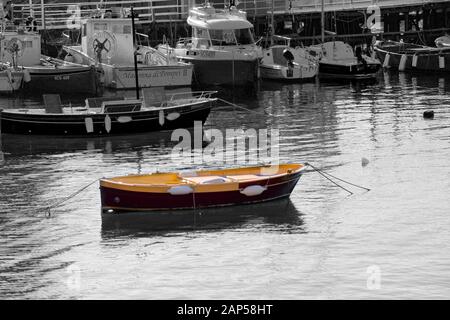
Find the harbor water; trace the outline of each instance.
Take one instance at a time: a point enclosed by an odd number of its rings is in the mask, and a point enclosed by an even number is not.
[[[118,220],[101,218],[98,182],[49,212],[41,208],[65,198],[98,178],[135,173],[202,168],[173,162],[170,155],[173,146],[168,133],[120,137],[80,139],[58,139],[4,136],[1,141],[0,172],[0,298],[117,299],[347,299],[448,298],[450,294],[450,232],[450,76],[383,73],[372,83],[262,83],[255,97],[239,94],[224,97],[259,113],[229,107],[212,110],[207,126],[222,129],[280,129],[280,162],[308,162],[336,176],[369,188],[369,192],[345,185],[355,193],[351,196],[311,170],[303,176],[288,201],[279,201],[270,204],[193,212],[173,216],[172,222],[157,227],[144,216]],[[39,98],[23,100],[19,97],[0,97],[1,108],[34,107],[40,104]],[[435,119],[423,119],[424,110],[435,110]],[[370,162],[362,166],[363,157]]]

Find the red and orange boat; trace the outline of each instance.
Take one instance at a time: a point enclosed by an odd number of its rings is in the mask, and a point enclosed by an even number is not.
[[[101,179],[100,184],[102,208],[103,213],[112,213],[132,211],[170,210],[181,209],[193,209],[254,203],[273,200],[289,196],[303,173],[306,165],[300,164],[282,164],[275,166],[264,166],[237,168],[217,170],[206,170],[178,173],[174,172],[139,175],[133,175]]]

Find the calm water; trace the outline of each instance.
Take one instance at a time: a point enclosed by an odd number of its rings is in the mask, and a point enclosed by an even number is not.
[[[171,222],[149,223],[143,216],[102,222],[98,185],[94,185],[53,211],[49,218],[40,207],[63,198],[97,178],[139,172],[187,168],[172,162],[169,155],[172,145],[164,134],[118,138],[81,140],[25,139],[2,137],[2,153],[0,159],[0,298],[144,298],[155,299],[188,298],[275,298],[291,299],[314,298],[450,298],[450,78],[386,74],[370,85],[309,83],[305,84],[263,84],[256,98],[234,97],[235,102],[273,115],[251,114],[240,110],[218,109],[211,114],[209,125],[220,128],[280,128],[280,156],[282,161],[307,161],[335,175],[371,188],[370,192],[355,189],[352,197],[313,172],[305,174],[289,200],[252,208],[244,207],[185,214]],[[0,100],[3,107],[21,106],[19,98]],[[435,120],[424,120],[421,113],[429,108],[435,111]],[[364,168],[361,164],[362,156],[371,162]],[[37,101],[27,100],[28,106],[37,105]]]

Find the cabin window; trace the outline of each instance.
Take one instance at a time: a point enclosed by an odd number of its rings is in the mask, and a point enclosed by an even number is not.
[[[87,36],[87,25],[85,24],[83,24],[82,29],[82,36]]]
[[[94,23],[94,30],[97,31],[104,31],[108,29],[107,27],[107,23]]]
[[[200,48],[208,48],[209,46],[209,37],[208,30],[206,29],[198,28],[194,28],[194,38],[198,39],[197,40],[197,47]]]
[[[211,41],[213,45],[220,46],[232,45],[236,45],[236,42],[233,30],[219,30],[215,29],[217,30],[210,30]]]
[[[236,39],[239,46],[240,45],[244,45],[253,44],[254,42],[252,34],[250,29],[246,28],[247,29],[238,29],[234,30]]]

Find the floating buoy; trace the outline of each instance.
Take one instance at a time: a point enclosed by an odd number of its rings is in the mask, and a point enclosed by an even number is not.
[[[256,196],[261,194],[268,188],[258,185],[251,185],[253,186],[248,186],[239,192],[247,196]]]
[[[362,166],[364,167],[368,165],[369,164],[369,160],[367,159],[368,158],[362,157],[361,162]]]
[[[423,113],[423,117],[427,119],[431,119],[434,118],[434,111],[432,110],[428,110]]]
[[[173,186],[175,187],[171,187],[168,191],[171,195],[185,195],[193,193],[194,190],[191,187],[187,186]]]

